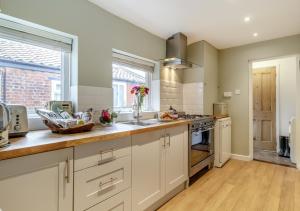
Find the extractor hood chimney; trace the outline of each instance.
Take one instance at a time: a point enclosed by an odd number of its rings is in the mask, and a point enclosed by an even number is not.
[[[188,62],[187,59],[187,38],[184,34],[179,32],[168,38],[166,42],[166,57],[168,57],[163,60],[163,63],[164,67],[168,67],[174,69],[185,69],[190,68],[192,67],[192,63]]]

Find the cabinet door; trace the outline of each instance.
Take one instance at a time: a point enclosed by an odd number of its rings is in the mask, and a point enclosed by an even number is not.
[[[64,149],[50,152],[27,156],[8,160],[0,161],[0,210],[5,211],[56,211],[72,211],[73,203],[73,149]]]
[[[157,131],[134,135],[132,137],[132,202],[132,206],[133,210],[144,210],[148,207],[154,203],[159,199],[164,196],[165,189],[164,176],[164,172],[165,170],[163,154],[164,146],[163,148],[164,140],[161,135],[163,131],[159,130]]]
[[[221,128],[221,137],[220,135],[221,141],[221,162],[224,163],[231,157],[231,127],[228,120],[224,121],[222,121]]]
[[[227,138],[228,138],[227,150],[228,156],[227,154],[229,160],[231,157],[231,121],[229,118],[228,123],[228,134]]]
[[[166,166],[166,192],[169,192],[184,182],[188,179],[188,130],[187,126],[181,126],[179,127],[169,128],[165,130],[166,146],[165,152]]]

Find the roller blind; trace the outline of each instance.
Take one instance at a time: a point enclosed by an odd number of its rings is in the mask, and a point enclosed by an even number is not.
[[[152,62],[151,62],[137,58],[122,54],[121,53],[113,52],[113,63],[116,64],[125,66],[143,71],[147,71],[152,73],[154,72],[155,64]]]
[[[66,52],[71,52],[72,50],[72,39],[67,37],[56,34],[36,28],[25,25],[8,20],[0,18],[0,37],[29,44],[47,48],[50,49],[56,50],[60,50]]]

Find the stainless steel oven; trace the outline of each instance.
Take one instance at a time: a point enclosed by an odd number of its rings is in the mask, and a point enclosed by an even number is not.
[[[207,116],[197,119],[193,119],[189,127],[189,141],[190,145],[189,150],[189,166],[190,164],[189,176],[191,177],[208,165],[209,168],[213,166],[214,156],[214,118]]]

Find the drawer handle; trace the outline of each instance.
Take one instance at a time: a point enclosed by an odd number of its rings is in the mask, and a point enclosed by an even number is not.
[[[102,159],[98,161],[98,165],[101,165],[106,163],[111,162],[115,160],[116,160],[116,156],[114,156],[106,159]]]
[[[104,183],[100,182],[99,184],[99,188],[100,188],[97,192],[99,193],[105,190],[112,188],[115,184],[113,182],[119,178],[110,178],[110,180]],[[110,183],[112,184],[104,188],[103,187],[102,189],[103,185]]]
[[[116,155],[115,157],[114,154],[114,149],[112,149],[105,151],[101,151],[100,154],[100,160],[98,161],[98,165],[101,165],[106,163],[111,162],[117,159]],[[103,160],[103,155],[104,153],[108,153],[109,152],[111,153],[111,157],[104,159]]]

